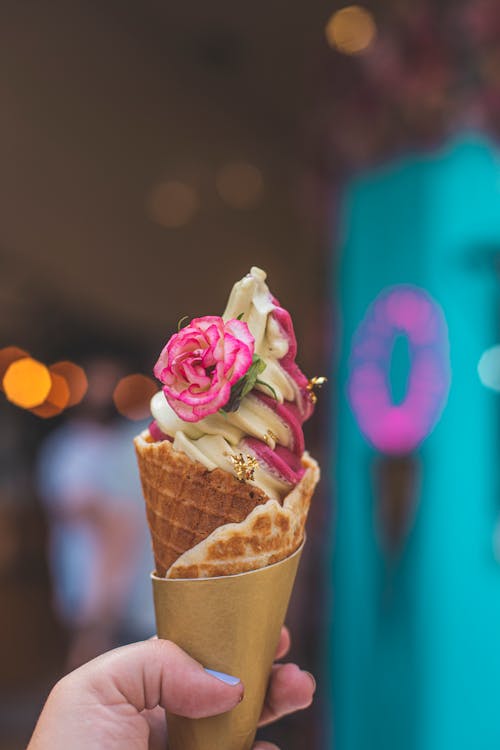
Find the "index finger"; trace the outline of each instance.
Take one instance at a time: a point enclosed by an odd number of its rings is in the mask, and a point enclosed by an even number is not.
[[[288,652],[290,648],[291,644],[291,640],[290,633],[287,627],[283,626],[281,630],[280,637],[275,655],[275,659],[280,659],[284,657]]]

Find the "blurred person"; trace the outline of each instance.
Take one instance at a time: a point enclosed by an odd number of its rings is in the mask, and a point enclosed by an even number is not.
[[[55,610],[69,633],[67,668],[72,669],[114,646],[148,637],[155,630],[149,573],[154,568],[138,473],[136,469],[132,439],[139,430],[138,425],[116,417],[111,393],[123,373],[118,360],[102,357],[92,359],[85,368],[89,383],[88,392],[82,404],[66,422],[48,435],[41,448],[38,461],[39,486],[49,521],[49,560],[53,583]]]
[[[132,644],[103,655],[63,678],[53,689],[39,719],[27,750],[89,750],[100,748],[112,750],[159,750],[166,747],[166,733],[165,710],[193,718],[213,716],[233,709],[243,699],[244,687],[239,678],[205,669],[172,642],[152,639],[145,642]],[[274,664],[259,726],[270,723],[289,713],[310,706],[315,689],[315,678],[294,664]],[[283,627],[275,658],[285,657],[290,645],[290,633]],[[274,744],[258,741],[252,750],[278,750]]]

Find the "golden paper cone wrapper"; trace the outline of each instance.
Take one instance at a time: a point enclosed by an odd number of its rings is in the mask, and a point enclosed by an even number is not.
[[[165,579],[152,575],[153,589],[158,636],[173,641],[205,667],[239,677],[243,682],[245,691],[243,701],[234,710],[218,716],[200,719],[189,719],[167,713],[169,750],[251,750],[266,693],[268,680],[286,613],[302,550],[303,545],[286,559],[264,568],[236,575],[213,578],[181,579]]]

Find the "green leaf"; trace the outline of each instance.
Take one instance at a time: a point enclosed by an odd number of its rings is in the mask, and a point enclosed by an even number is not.
[[[223,412],[229,412],[236,411],[239,407],[242,399],[252,391],[256,384],[259,380],[259,375],[263,373],[266,368],[266,363],[259,356],[254,354],[252,362],[246,374],[241,378],[232,386],[230,398],[224,407]],[[275,390],[270,386],[267,386],[273,393],[276,399]]]
[[[237,320],[239,321],[243,319],[244,314],[243,312],[239,314],[236,319]]]
[[[257,379],[255,384],[258,384],[267,388],[272,394],[275,400],[278,400],[278,397],[274,387],[264,381]]]

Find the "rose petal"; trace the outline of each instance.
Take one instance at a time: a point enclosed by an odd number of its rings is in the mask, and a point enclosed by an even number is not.
[[[224,359],[224,331],[220,331],[220,329],[215,326],[210,326],[205,333],[209,346],[211,352],[215,361],[220,361]]]
[[[198,331],[181,329],[183,330],[172,337],[167,345],[169,352],[169,357],[172,359],[180,355],[186,356],[190,352],[198,350],[203,351],[206,347],[206,343],[203,335]]]
[[[226,370],[226,376],[231,384],[246,374],[252,362],[253,352],[251,348],[245,345],[228,333],[225,338],[225,348],[226,352],[225,359],[225,365],[229,365],[229,370]]]
[[[198,318],[194,318],[189,325],[204,332],[210,327],[215,325],[219,329],[222,335],[224,327],[224,323],[221,317],[217,316],[206,316]]]
[[[194,414],[193,408],[187,405],[175,398],[172,398],[168,392],[164,389],[164,393],[168,403],[179,418],[185,421],[190,422],[196,422],[201,418]]]
[[[155,365],[153,369],[154,376],[159,380],[162,380],[162,376],[164,371],[168,366],[169,361],[168,350],[168,343],[162,350]]]
[[[206,404],[193,407],[194,412],[201,418],[214,414],[226,405],[230,396],[231,388],[229,384],[225,381],[212,401]]]
[[[188,361],[183,363],[182,372],[185,381],[189,383],[194,384],[203,389],[209,388],[212,379],[205,373],[205,369],[198,365],[196,361],[192,362]]]
[[[235,319],[231,319],[225,323],[225,330],[246,345],[251,351],[251,355],[254,355],[255,340],[246,322]]]
[[[205,339],[210,346],[215,347],[224,334],[224,329],[223,325],[221,325],[219,320],[215,319],[211,324],[203,327],[203,334]]]
[[[216,360],[214,356],[213,349],[207,348],[203,354],[202,359],[202,366],[206,369],[213,368],[216,364]]]

